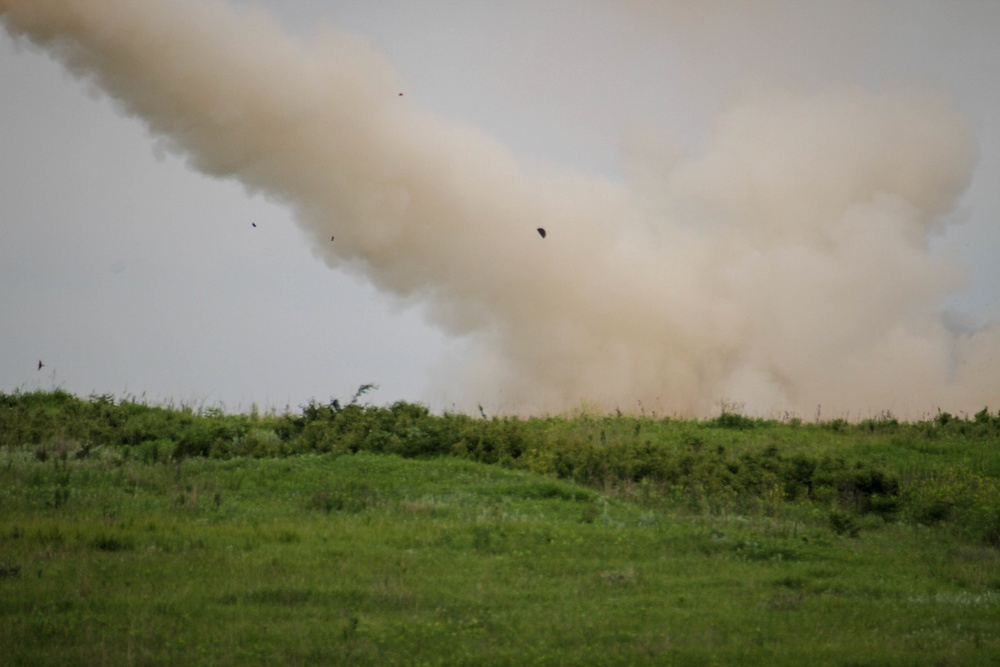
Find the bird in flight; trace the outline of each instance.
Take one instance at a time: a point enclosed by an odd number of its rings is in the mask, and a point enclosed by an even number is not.
[[[334,237],[335,238],[332,234],[331,238],[331,242],[334,241]]]
[[[403,94],[404,93],[400,92],[399,91],[398,96],[403,96]]]
[[[255,222],[252,222],[252,227],[256,228],[257,226]]]
[[[45,366],[41,359],[38,362],[38,370],[42,370],[40,369]]]
[[[536,229],[538,230],[537,231],[542,238],[544,239],[546,236],[546,231],[544,228],[540,227]]]

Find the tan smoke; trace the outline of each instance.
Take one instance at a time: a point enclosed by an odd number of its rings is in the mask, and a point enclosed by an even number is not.
[[[852,416],[889,409],[903,416],[1000,405],[998,331],[963,333],[950,330],[938,309],[944,296],[962,284],[962,270],[932,257],[927,242],[969,181],[976,151],[964,121],[947,100],[926,91],[904,90],[876,93],[846,86],[811,95],[749,94],[716,120],[712,137],[696,157],[684,157],[654,137],[639,136],[629,149],[633,175],[626,183],[522,166],[500,143],[476,130],[428,114],[400,95],[392,66],[363,39],[330,31],[304,45],[287,37],[267,15],[208,0],[0,0],[0,15],[11,33],[25,35],[147,124],[156,141],[211,176],[230,178],[291,206],[323,262],[362,274],[382,291],[429,304],[430,318],[449,333],[472,336],[473,349],[456,360],[448,381],[459,381],[463,400],[491,402],[513,412],[559,411],[587,403],[607,408],[703,414],[717,410],[720,401],[739,401],[756,413],[792,412]],[[543,241],[534,228],[549,230]]]

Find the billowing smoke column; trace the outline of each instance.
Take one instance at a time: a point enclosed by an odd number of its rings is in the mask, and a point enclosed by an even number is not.
[[[995,329],[964,333],[950,330],[938,310],[943,297],[962,283],[962,271],[930,256],[927,238],[960,197],[975,160],[974,142],[953,106],[932,94],[908,90],[876,94],[846,87],[811,96],[752,95],[717,120],[712,137],[699,157],[685,160],[646,141],[632,151],[633,179],[626,183],[522,167],[504,147],[478,131],[427,114],[399,95],[392,67],[363,40],[331,32],[305,45],[287,38],[266,15],[207,0],[0,0],[0,16],[11,34],[23,34],[146,123],[157,140],[207,175],[230,178],[291,206],[324,262],[362,274],[382,291],[429,304],[430,318],[445,331],[474,339],[475,353],[457,363],[455,374],[473,401],[500,396],[507,411],[560,411],[581,405],[686,414],[712,413],[722,401],[743,402],[751,412],[813,414],[820,403],[826,415],[892,410],[901,415],[1000,406],[1000,336]]]

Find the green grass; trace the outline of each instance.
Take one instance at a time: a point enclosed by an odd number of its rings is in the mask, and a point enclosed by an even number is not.
[[[205,414],[48,395],[23,395],[0,400],[0,515],[0,643],[4,665],[243,665],[249,664],[506,665],[994,665],[1000,658],[1000,551],[989,530],[997,509],[998,442],[989,421],[956,420],[943,424],[797,424],[735,419],[725,423],[615,417],[490,420],[430,415],[416,407],[348,409],[330,410],[321,416]],[[128,429],[129,415],[143,415],[149,437],[115,442],[115,429]],[[184,449],[199,443],[185,428],[212,434],[205,457]]]

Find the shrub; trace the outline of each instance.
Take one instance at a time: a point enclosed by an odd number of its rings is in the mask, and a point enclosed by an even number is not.
[[[907,512],[916,521],[923,524],[948,523],[968,537],[993,546],[1000,546],[1000,480],[962,468],[938,468],[925,477],[913,480],[904,493]]]
[[[737,412],[729,412],[723,409],[723,412],[717,417],[708,421],[706,424],[713,427],[742,430],[751,429],[758,425],[758,420],[746,416]]]
[[[829,526],[839,535],[845,535],[851,537],[857,537],[860,530],[853,515],[844,511],[834,509],[830,511],[828,518]]]

